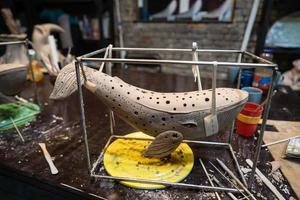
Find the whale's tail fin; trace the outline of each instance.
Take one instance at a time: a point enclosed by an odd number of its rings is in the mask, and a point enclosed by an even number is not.
[[[75,62],[73,62],[62,68],[62,69],[58,75],[55,84],[54,88],[50,96],[50,99],[55,99],[55,100],[59,99],[63,99],[69,96],[73,93],[78,89],[77,84],[76,77]],[[91,75],[94,71],[93,69],[86,67],[84,67],[84,74],[87,78],[88,80],[91,79]],[[80,73],[81,83],[82,85],[84,82],[84,75],[83,77],[82,72],[80,69]]]

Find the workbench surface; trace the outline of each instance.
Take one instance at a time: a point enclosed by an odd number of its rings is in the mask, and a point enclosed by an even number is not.
[[[158,190],[141,190],[129,188],[116,182],[93,180],[88,176],[85,155],[84,143],[80,126],[79,106],[77,93],[62,101],[51,101],[48,97],[53,87],[47,75],[44,80],[37,84],[39,101],[43,107],[35,122],[20,128],[26,141],[22,143],[15,131],[7,131],[0,134],[0,183],[6,182],[0,186],[0,194],[8,199],[55,199],[98,199],[88,193],[112,199],[214,199],[214,193],[189,189],[175,188],[170,188]],[[115,70],[113,73],[129,83],[146,89],[163,92],[175,92],[196,90],[196,85],[191,76],[185,76],[145,72],[129,69],[125,71]],[[88,138],[92,162],[96,159],[110,135],[109,127],[108,110],[97,98],[84,89],[84,93]],[[221,159],[235,172],[229,152],[225,149],[201,147],[191,145],[195,156],[195,164],[191,173],[183,182],[209,185],[204,173],[199,164],[199,157],[203,158],[206,168],[212,169],[207,160],[209,160],[216,164],[215,158]],[[233,148],[237,153],[237,157],[242,167],[247,168],[245,159],[249,158],[253,160],[255,139],[246,139],[234,134],[233,141]],[[51,175],[48,165],[38,145],[39,141],[46,143],[48,151],[54,158],[54,162],[59,171],[58,175]],[[273,194],[263,184],[256,181],[252,190],[259,199],[274,199]],[[260,159],[259,168],[268,178],[273,179],[268,175],[272,168],[267,163],[273,159],[267,150],[262,150]],[[280,182],[272,181],[283,196],[287,199],[295,196],[286,179]],[[117,118],[115,132],[123,135],[135,131],[135,130]],[[27,99],[33,96],[33,85],[29,82],[20,96]],[[226,142],[228,137],[228,131],[206,139],[212,141]],[[210,81],[203,79],[203,88],[211,88]],[[224,86],[223,81],[218,81],[218,86]],[[226,194],[221,194],[225,200],[229,198]],[[221,180],[220,176],[214,171],[217,177]],[[73,190],[65,185],[75,187]],[[85,192],[81,192],[74,189],[76,188]]]

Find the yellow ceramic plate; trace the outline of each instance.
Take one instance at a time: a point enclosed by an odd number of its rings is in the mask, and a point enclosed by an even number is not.
[[[180,182],[191,172],[194,162],[194,158],[192,150],[187,144],[183,143],[172,153],[170,158],[159,159],[157,158],[147,158],[142,155],[143,151],[147,148],[151,141],[117,139],[109,145],[104,155],[104,166],[106,170],[111,176],[124,177],[137,178],[149,180],[156,180],[172,182]],[[155,189],[164,188],[165,185],[149,184],[121,181],[122,184],[132,187],[142,189]],[[126,135],[128,137],[138,137],[151,138],[151,137],[141,132],[137,132]]]

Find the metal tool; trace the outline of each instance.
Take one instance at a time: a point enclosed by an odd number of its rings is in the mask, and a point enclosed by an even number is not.
[[[220,187],[224,187],[218,179],[214,176],[212,177],[212,181],[213,181]],[[232,194],[234,193],[228,192],[227,193],[227,194],[230,198],[234,200],[238,200],[238,198],[237,198]]]
[[[226,175],[222,173],[220,169],[216,167],[213,163],[209,161],[209,162],[214,169],[222,176],[222,178],[228,182],[235,188],[245,197],[248,199],[247,197],[242,190],[237,187],[229,178],[225,176]]]
[[[216,159],[218,163],[223,169],[223,170],[227,172],[230,177],[234,179],[239,186],[243,188],[246,193],[252,198],[250,199],[256,200],[256,199],[253,195],[243,184],[234,174],[221,160],[217,159]]]
[[[41,148],[45,158],[48,163],[48,164],[50,168],[50,170],[53,175],[58,174],[58,171],[54,164],[48,151],[47,150],[45,143],[39,143],[39,145]]]
[[[285,199],[279,192],[276,188],[263,174],[257,167],[255,171],[257,174],[262,180],[265,184],[274,194],[279,200],[283,200]],[[251,167],[253,166],[253,162],[249,159],[246,159],[246,163]]]
[[[215,186],[214,185],[209,175],[203,162],[201,158],[199,158],[199,161],[202,167],[205,174],[206,175],[211,186]],[[221,199],[218,193],[216,192],[215,191],[215,195],[218,200],[222,200]]]

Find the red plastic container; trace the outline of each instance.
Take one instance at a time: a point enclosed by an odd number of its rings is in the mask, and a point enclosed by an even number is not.
[[[257,104],[251,102],[247,102],[242,110],[237,117],[236,124],[236,130],[238,134],[245,137],[249,137],[253,136],[256,130],[263,111],[263,107]]]

